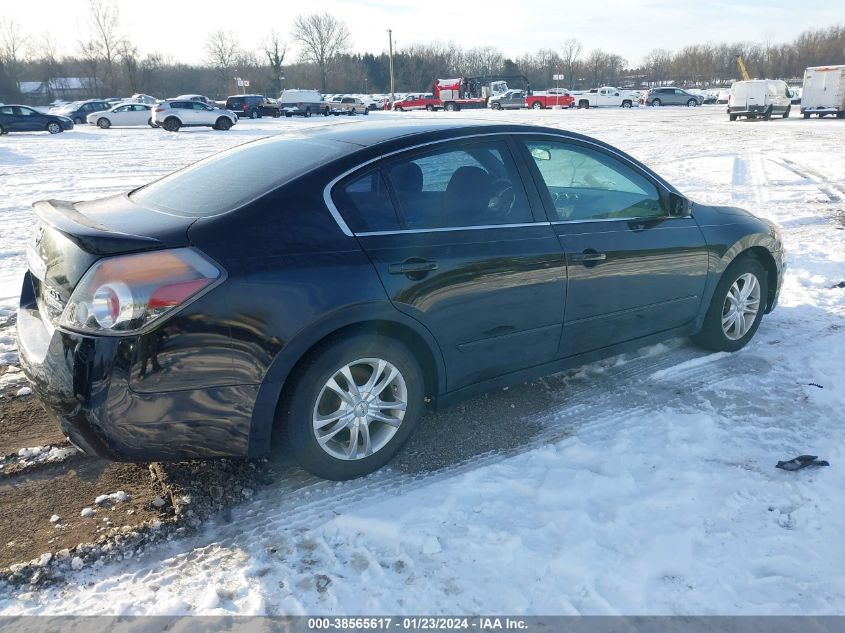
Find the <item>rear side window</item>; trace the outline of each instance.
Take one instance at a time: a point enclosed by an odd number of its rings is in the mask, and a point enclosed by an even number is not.
[[[270,138],[245,144],[207,158],[132,192],[129,197],[136,203],[164,212],[186,217],[208,217],[236,209],[289,182],[318,166],[339,157],[348,151],[344,144],[326,140],[306,138]],[[260,165],[261,169],[251,171],[248,179],[241,176],[244,163]]]
[[[350,228],[355,232],[392,231],[399,229],[399,222],[388,190],[382,174],[379,170],[373,170],[342,185],[334,190],[333,199]]]

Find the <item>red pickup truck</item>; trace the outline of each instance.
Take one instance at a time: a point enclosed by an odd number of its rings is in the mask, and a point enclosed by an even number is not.
[[[526,103],[527,107],[535,109],[543,109],[558,106],[565,108],[572,108],[576,99],[565,90],[556,88],[541,92],[536,92],[526,98]]]
[[[424,109],[430,111],[442,109],[442,102],[434,97],[432,93],[407,94],[403,99],[395,101],[392,108],[397,111],[414,110],[420,110]]]

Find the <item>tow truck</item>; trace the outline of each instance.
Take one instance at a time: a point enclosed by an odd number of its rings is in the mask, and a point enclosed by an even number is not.
[[[462,109],[479,109],[486,108],[490,98],[503,94],[509,90],[508,80],[522,82],[526,95],[531,95],[530,83],[526,76],[520,75],[487,75],[485,76],[456,78],[452,79],[437,79],[434,83],[434,95],[443,105],[443,109],[447,111],[458,111]]]

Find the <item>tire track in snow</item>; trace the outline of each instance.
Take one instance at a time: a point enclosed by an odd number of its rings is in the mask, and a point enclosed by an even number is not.
[[[753,345],[742,352],[726,357],[698,352],[690,347],[677,347],[659,355],[641,356],[622,365],[606,369],[593,367],[579,383],[561,390],[562,404],[534,416],[542,429],[531,441],[511,451],[489,453],[430,474],[404,474],[386,469],[361,480],[341,483],[317,480],[294,468],[276,489],[269,491],[233,512],[229,520],[221,519],[207,526],[216,539],[210,543],[201,536],[194,540],[192,550],[163,560],[153,552],[153,559],[140,570],[121,574],[119,566],[111,568],[113,575],[98,585],[98,593],[118,585],[124,587],[139,584],[171,585],[189,593],[197,590],[222,567],[243,565],[244,551],[256,555],[258,543],[264,549],[288,545],[293,550],[306,538],[309,531],[340,515],[504,460],[512,456],[531,451],[575,433],[580,439],[591,434],[612,432],[614,428],[658,410],[669,408],[699,412],[701,401],[689,401],[691,394],[716,393],[722,385],[735,387],[738,377],[767,375],[772,369],[768,362],[756,355]],[[790,338],[788,348],[799,347],[819,334],[808,331],[804,335]],[[98,601],[95,595],[79,601],[80,612],[94,608]],[[84,572],[78,579],[85,582]]]

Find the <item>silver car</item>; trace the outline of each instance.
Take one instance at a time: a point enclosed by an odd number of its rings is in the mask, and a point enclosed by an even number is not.
[[[641,103],[645,105],[657,107],[661,106],[680,105],[690,107],[696,107],[702,105],[704,98],[702,95],[695,94],[679,88],[673,87],[662,87],[649,90],[642,98]]]

